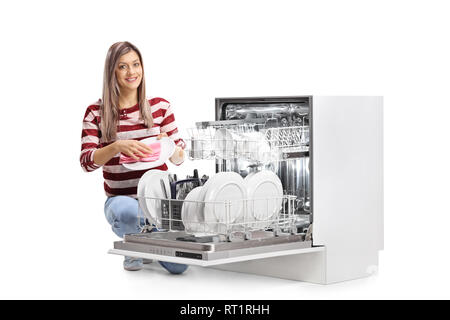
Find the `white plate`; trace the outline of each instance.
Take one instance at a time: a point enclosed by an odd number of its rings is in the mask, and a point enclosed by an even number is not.
[[[245,180],[245,183],[248,194],[249,200],[250,198],[248,210],[250,214],[249,220],[258,221],[261,221],[255,224],[255,227],[262,228],[268,227],[272,222],[268,220],[274,219],[278,216],[283,202],[283,190],[281,181],[277,175],[271,171],[265,170],[256,173]]]
[[[251,202],[247,201],[247,207],[243,215],[240,216],[235,222],[240,224],[234,227],[235,231],[239,231],[243,229],[242,227],[255,227],[255,219],[250,209],[250,203]],[[247,188],[248,183],[252,176],[253,176],[257,173],[254,172],[250,172],[244,179],[244,185]],[[249,199],[249,194],[247,189],[247,199]]]
[[[243,178],[238,174],[234,172],[221,172],[209,178],[202,189],[200,197],[205,203],[203,210],[203,221],[209,224],[211,228],[217,230],[218,224],[233,223],[244,214],[244,201],[247,197],[247,191],[244,184]],[[226,201],[230,201],[229,215],[227,218],[227,207],[225,204]]]
[[[201,222],[197,213],[199,207],[200,207],[199,203],[189,201],[198,201],[198,197],[203,187],[196,187],[190,191],[184,200],[182,207],[181,216],[186,232],[193,232],[197,231],[197,225]]]
[[[148,171],[143,175],[139,181],[138,186],[138,198],[139,204],[148,220],[159,228],[163,227],[162,226],[162,217],[161,202],[160,200],[144,198],[144,197],[161,198],[166,198],[162,190],[160,179],[163,179],[168,197],[170,198],[170,185],[168,177],[170,172],[166,171],[158,170],[154,169]]]
[[[202,215],[201,216],[200,212],[202,206],[201,203],[193,202],[189,201],[200,201],[201,192],[203,187],[196,187],[189,192],[185,199],[183,203],[181,215],[183,223],[185,227],[185,231],[189,233],[193,233],[197,235],[205,235],[212,231],[201,219]]]
[[[143,179],[145,173],[140,179],[138,183],[137,192],[137,194],[139,206],[141,209],[144,215],[151,223],[155,223],[155,221],[149,219],[148,210],[146,206],[145,199],[145,180],[147,179]]]
[[[248,181],[255,173],[256,172],[252,172],[248,173],[246,177],[245,176],[244,181]]]
[[[141,140],[140,141],[147,144],[150,144],[156,141],[159,141],[161,144],[161,152],[158,160],[154,161],[146,162],[125,163],[121,164],[128,169],[133,170],[142,170],[154,168],[163,165],[173,154],[175,152],[176,146],[173,140],[167,137],[162,137],[160,140],[157,140],[157,137],[152,137]]]

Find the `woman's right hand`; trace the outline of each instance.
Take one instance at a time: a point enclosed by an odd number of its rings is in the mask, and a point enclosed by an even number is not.
[[[153,150],[147,145],[142,142],[135,140],[118,140],[114,142],[117,152],[120,152],[125,155],[134,158],[135,160],[139,160],[141,158],[153,153]]]

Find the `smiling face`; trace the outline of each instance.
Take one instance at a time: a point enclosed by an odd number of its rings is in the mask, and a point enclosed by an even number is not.
[[[142,67],[141,62],[137,53],[133,50],[121,56],[115,70],[115,74],[120,88],[122,91],[125,90],[127,91],[136,90],[139,86],[141,84],[143,71]]]

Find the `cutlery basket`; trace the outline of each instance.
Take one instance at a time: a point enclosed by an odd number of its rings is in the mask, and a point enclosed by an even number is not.
[[[185,230],[181,215],[182,211],[182,207],[183,203],[178,201],[171,201],[167,199],[161,199],[161,204],[162,228],[169,230],[176,230],[181,231]],[[176,181],[170,182],[170,191],[171,199],[176,200],[176,199],[183,200],[188,192],[194,188],[200,186],[205,182],[198,178],[192,178]],[[182,188],[186,191],[182,194],[179,194],[176,190]]]

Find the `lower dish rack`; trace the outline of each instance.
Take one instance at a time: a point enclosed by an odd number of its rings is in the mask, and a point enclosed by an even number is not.
[[[138,198],[140,204],[147,207],[138,213],[149,212],[152,216],[138,217],[138,221],[148,221],[146,225],[141,225],[142,232],[148,232],[155,228],[159,231],[184,231],[189,234],[196,235],[216,235],[231,241],[236,234],[246,234],[245,240],[251,238],[250,234],[260,231],[271,231],[275,236],[280,233],[297,233],[298,215],[294,214],[297,205],[296,196],[284,195],[280,197],[272,197],[260,199],[247,199],[220,201],[207,201],[170,199],[144,196]]]
[[[162,208],[158,215],[146,218],[150,222],[142,227],[142,233],[125,235],[123,241],[114,242],[114,248],[111,253],[142,257],[155,258],[173,262],[192,261],[221,261],[225,259],[249,259],[255,256],[263,256],[277,254],[287,254],[293,251],[312,247],[311,234],[311,224],[307,229],[299,230],[296,225],[297,219],[295,212],[296,196],[284,195],[285,196],[263,199],[250,199],[231,201],[214,202],[181,200],[145,197],[139,203],[146,203],[151,207]],[[205,214],[205,221],[199,221],[197,214],[202,210]],[[237,217],[231,213],[242,209],[241,215]],[[218,214],[219,219],[212,214]],[[146,219],[137,219],[141,221]]]

